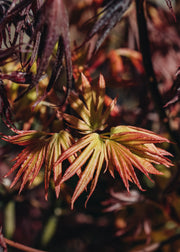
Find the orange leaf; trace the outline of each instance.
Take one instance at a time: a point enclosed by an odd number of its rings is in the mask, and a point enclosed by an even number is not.
[[[62,169],[60,164],[54,167],[54,164],[58,159],[62,151],[66,150],[72,143],[72,138],[70,134],[63,130],[58,133],[50,134],[44,132],[32,131],[18,131],[18,135],[12,136],[4,136],[3,140],[16,144],[26,146],[24,150],[14,159],[15,163],[9,172],[4,176],[9,176],[13,172],[19,167],[20,167],[11,185],[12,188],[17,182],[22,175],[22,181],[19,192],[21,192],[28,180],[31,185],[38,174],[44,163],[45,165],[45,198],[47,199],[48,190],[50,179],[50,177],[53,167],[54,169],[54,179],[56,195],[58,198],[60,191],[60,181],[61,177]],[[74,160],[73,156],[69,156],[69,160],[72,161]]]

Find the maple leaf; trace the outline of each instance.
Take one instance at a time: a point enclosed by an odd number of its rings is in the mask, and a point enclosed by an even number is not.
[[[19,37],[20,41],[22,37],[18,35],[22,35],[26,30],[27,32],[27,19],[26,15],[29,16],[30,7],[33,2],[32,0],[23,0],[18,3],[17,4],[17,0],[13,0],[12,2],[10,1],[6,1],[6,3],[1,4],[2,6],[2,15],[0,19],[0,46],[4,41],[5,46],[8,47],[7,39],[11,46],[16,44],[18,37]],[[12,40],[11,25],[12,24],[14,24],[15,28],[15,32]],[[28,28],[30,28],[29,25]]]
[[[142,190],[143,190],[136,175],[134,168],[138,169],[150,179],[149,174],[161,175],[162,173],[155,169],[151,163],[162,164],[168,167],[172,165],[170,160],[163,156],[171,154],[166,151],[156,147],[153,143],[169,142],[166,138],[157,135],[151,132],[145,131],[143,129],[127,127],[128,126],[121,126],[112,130],[110,137],[105,134],[91,133],[83,137],[61,155],[55,165],[55,167],[71,156],[80,153],[80,154],[69,167],[64,174],[60,182],[60,185],[77,173],[82,171],[79,181],[72,197],[71,206],[73,209],[74,202],[87,187],[92,179],[89,195],[86,202],[87,203],[95,188],[104,163],[106,163],[106,167],[105,171],[109,170],[110,174],[114,177],[114,171],[117,171],[122,179],[127,190],[129,191],[129,181],[134,183]],[[119,133],[113,133],[116,129]],[[84,170],[83,169],[83,164],[86,164]]]
[[[64,62],[65,62],[67,93],[72,84],[72,68],[70,44],[69,25],[68,15],[63,0],[49,0],[45,1],[37,0],[20,0],[22,1],[13,0],[12,2],[8,1],[2,5],[2,9],[0,9],[0,13],[2,12],[2,18],[0,18],[0,46],[3,42],[8,49],[9,50],[3,51],[5,58],[10,51],[15,54],[15,46],[18,46],[18,57],[22,66],[23,72],[17,72],[13,73],[18,83],[28,84],[28,87],[17,97],[15,101],[19,100],[23,96],[30,91],[33,87],[38,86],[39,81],[47,70],[49,65],[50,57],[53,54],[56,44],[58,44],[54,63],[48,85],[44,95],[37,101],[39,102],[46,97],[53,85],[55,85],[61,73]],[[32,77],[30,70],[35,62],[37,63],[37,72]],[[15,76],[19,74],[27,77],[22,79]],[[6,75],[6,77],[11,79],[11,75]],[[16,29],[11,32],[12,27]],[[24,40],[28,41],[25,44]],[[16,44],[19,40],[19,45]]]
[[[95,189],[99,176],[104,164],[106,164],[105,171],[108,170],[113,177],[115,169],[119,174],[127,190],[129,191],[129,181],[135,183],[141,191],[143,190],[135,173],[135,168],[139,170],[143,173],[150,179],[149,174],[155,174],[160,175],[162,173],[155,169],[152,163],[157,164],[162,164],[168,167],[172,165],[171,161],[164,156],[172,154],[155,146],[155,143],[169,142],[167,139],[152,132],[144,129],[123,125],[111,128],[110,132],[98,134],[97,132],[101,129],[105,129],[105,123],[109,114],[110,108],[113,105],[106,109],[107,113],[102,114],[104,103],[104,93],[105,83],[103,77],[100,75],[99,84],[97,87],[98,90],[96,94],[91,88],[90,84],[84,75],[82,75],[82,96],[82,100],[77,96],[71,93],[69,100],[72,107],[81,118],[80,119],[70,115],[65,115],[65,119],[67,120],[71,127],[75,128],[86,134],[60,156],[55,165],[55,167],[74,154],[78,156],[65,172],[59,184],[61,184],[76,174],[80,174],[78,183],[73,194],[71,202],[71,208],[73,208],[75,202],[91,181],[90,191],[86,203]]]
[[[79,196],[86,188],[89,182],[93,179],[92,184],[91,182],[91,187],[89,196],[87,200],[89,199],[95,188],[105,159],[108,163],[105,145],[105,143],[101,137],[96,133],[91,133],[81,139],[75,144],[61,155],[57,162],[56,161],[55,166],[61,164],[63,160],[67,159],[71,154],[70,153],[74,154],[77,153],[83,149],[81,153],[69,167],[66,171],[63,177],[60,182],[60,184],[61,184],[70,178],[76,173],[81,172],[81,169],[86,162],[89,161],[85,168],[83,172],[81,173],[80,178],[73,195],[71,203],[71,207],[72,209],[75,201]],[[95,172],[95,177],[94,175]]]
[[[111,174],[114,178],[114,170],[117,170],[121,177],[126,188],[129,192],[129,181],[133,182],[142,190],[141,186],[134,170],[134,167],[138,169],[143,173],[150,179],[149,174],[154,174],[161,175],[162,173],[155,169],[151,163],[158,164],[162,164],[168,167],[172,165],[169,159],[163,156],[170,155],[171,154],[155,146],[154,143],[170,142],[165,138],[157,135],[150,131],[139,128],[129,126],[125,126],[121,125],[111,129],[109,139],[107,138],[106,142],[109,164],[111,168],[110,171]]]
[[[64,119],[68,122],[71,127],[76,129],[80,131],[81,133],[85,134],[90,133],[96,131],[100,131],[104,130],[107,126],[106,122],[108,118],[110,113],[114,106],[116,102],[116,99],[112,101],[110,105],[108,106],[106,110],[104,110],[105,94],[105,82],[104,77],[100,74],[98,85],[95,87],[91,86],[91,85],[88,80],[84,75],[85,74],[81,74],[82,80],[82,84],[79,88],[81,89],[81,93],[83,97],[83,100],[79,98],[78,94],[74,93],[76,92],[71,92],[68,99],[69,102],[74,111],[79,115],[79,118],[76,117],[72,115],[67,114],[63,114]]]
[[[67,84],[68,87],[71,87],[72,77],[72,73],[71,52],[70,48],[69,25],[68,16],[63,0],[48,0],[44,2],[44,3],[38,11],[38,15],[34,18],[36,19],[35,31],[29,43],[35,44],[38,50],[34,50],[31,58],[32,64],[37,53],[37,64],[38,62],[37,72],[32,83],[29,87],[28,90],[36,86],[43,74],[47,69],[49,59],[57,42],[58,42],[58,48],[56,57],[56,61],[52,73],[50,81],[47,88],[47,93],[58,78],[61,72],[62,68],[62,60],[64,54],[66,66]]]
[[[20,178],[22,175],[22,181],[19,192],[21,192],[27,182],[31,185],[38,174],[44,163],[45,169],[45,197],[47,200],[48,193],[48,189],[50,180],[50,176],[52,171],[52,167],[55,169],[53,169],[55,188],[56,195],[58,198],[60,191],[60,184],[59,182],[61,178],[62,170],[62,165],[60,164],[55,167],[54,168],[52,164],[57,161],[60,154],[65,150],[71,146],[73,140],[70,134],[66,131],[62,130],[58,133],[49,134],[44,132],[40,132],[33,130],[29,131],[17,131],[18,134],[14,136],[4,136],[2,139],[8,142],[22,146],[26,146],[16,157],[13,161],[16,161],[11,169],[5,176],[9,176],[13,172],[19,167],[20,167],[11,185],[12,188]],[[73,161],[74,157],[69,157],[69,162]]]
[[[83,44],[88,41],[96,34],[100,35],[97,41],[93,52],[92,55],[95,54],[102,44],[107,37],[114,26],[121,20],[123,15],[130,5],[132,1],[133,0],[120,0],[122,1],[116,0],[110,0],[104,7],[102,11],[98,15],[94,17],[90,20],[88,22],[92,21],[93,20],[97,17],[99,17],[95,23],[91,31],[89,32],[85,41]]]

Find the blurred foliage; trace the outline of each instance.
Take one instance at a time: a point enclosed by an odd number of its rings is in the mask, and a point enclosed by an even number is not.
[[[140,51],[136,6],[136,1],[125,7],[126,11],[122,17],[118,16],[120,9],[114,9],[114,28],[108,23],[113,17],[113,13],[108,20],[105,15],[109,12],[101,12],[109,1],[104,0],[64,0],[68,13],[61,15],[60,25],[69,16],[70,45],[68,30],[60,31],[56,28],[55,40],[44,56],[40,50],[36,56],[37,43],[41,44],[37,34],[32,38],[30,47],[25,47],[20,35],[24,32],[28,38],[38,26],[38,32],[42,32],[44,38],[48,41],[47,30],[42,30],[42,24],[49,22],[44,20],[38,25],[29,30],[29,22],[37,15],[35,3],[30,12],[28,5],[31,1],[13,1],[23,3],[23,8],[18,7],[16,12],[23,14],[19,17],[19,27],[16,19],[7,16],[5,21],[0,20],[0,29],[6,24],[6,33],[0,34],[0,39],[4,39],[0,51],[0,86],[0,111],[2,118],[0,125],[0,132],[4,135],[15,135],[8,128],[46,132],[48,136],[61,131],[64,127],[63,112],[77,116],[67,102],[66,97],[71,90],[81,89],[81,72],[85,75],[95,88],[100,74],[104,76],[106,83],[106,92],[104,96],[104,103],[107,108],[116,97],[117,102],[109,113],[110,117],[107,122],[107,130],[118,125],[130,125],[150,130],[173,142],[164,142],[161,146],[173,155],[172,161],[174,166],[169,168],[156,164],[155,166],[163,175],[151,177],[153,181],[148,180],[144,174],[136,170],[137,177],[144,191],[139,190],[136,185],[131,183],[129,194],[116,173],[114,179],[107,173],[100,176],[95,191],[89,200],[85,209],[84,203],[87,199],[87,187],[77,200],[73,210],[69,210],[73,191],[79,180],[80,173],[61,185],[60,196],[57,200],[54,190],[59,193],[54,177],[50,175],[47,157],[44,157],[49,188],[48,201],[45,200],[44,181],[44,170],[40,171],[31,184],[23,184],[24,190],[19,195],[20,181],[10,188],[15,176],[14,172],[5,178],[12,166],[12,160],[23,150],[22,146],[13,145],[0,139],[0,225],[2,229],[0,236],[0,249],[6,250],[3,236],[7,238],[28,246],[51,252],[86,252],[90,251],[107,252],[125,251],[134,252],[141,251],[176,252],[180,251],[180,119],[179,87],[180,47],[180,1],[149,0],[143,1],[151,53],[151,58],[163,107],[161,108],[167,117],[162,120],[157,107],[157,100],[149,88],[149,82],[142,55]],[[12,1],[0,1],[0,14],[6,13]],[[66,125],[67,132],[73,134],[74,139],[80,138],[80,134]],[[49,14],[49,10],[41,8],[40,17],[44,17],[45,13]],[[7,245],[9,252],[15,252],[20,250]],[[28,91],[27,81],[30,84],[32,76],[36,77]],[[45,1],[33,1],[38,3],[40,9]],[[64,164],[63,173],[69,164],[67,160]],[[22,62],[30,62],[31,68],[26,64],[22,67]],[[23,53],[19,53],[18,42],[21,46]],[[20,20],[26,20],[25,27],[21,24]],[[8,33],[10,26],[11,31],[15,38]],[[55,80],[55,84],[51,86],[51,79]],[[100,26],[102,19],[106,26]],[[72,48],[69,56],[68,46]],[[104,32],[108,26],[108,35]],[[41,66],[41,56],[44,59]],[[60,72],[55,71],[59,66]],[[20,54],[21,61],[17,60]],[[73,62],[71,67],[70,56]],[[119,1],[112,0],[114,4]],[[81,92],[80,99],[84,97]],[[37,72],[39,65],[41,69]]]

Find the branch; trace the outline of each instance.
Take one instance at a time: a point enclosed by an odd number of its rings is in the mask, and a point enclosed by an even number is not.
[[[6,238],[4,238],[4,240],[6,243],[7,244],[20,250],[27,252],[47,252],[45,251],[44,251],[32,248],[16,242],[10,240]]]

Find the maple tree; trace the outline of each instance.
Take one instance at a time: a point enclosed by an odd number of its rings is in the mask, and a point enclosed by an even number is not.
[[[2,199],[0,203],[0,223],[2,227],[0,238],[0,245],[4,251],[11,251],[11,247],[26,251],[41,251],[46,248],[53,252],[68,246],[71,252],[71,242],[60,245],[57,238],[59,231],[58,227],[62,217],[68,223],[66,216],[73,219],[74,231],[78,225],[78,218],[84,217],[84,222],[93,228],[102,229],[94,220],[101,213],[106,220],[108,213],[117,231],[105,237],[106,241],[115,240],[113,251],[118,251],[119,240],[125,252],[136,248],[136,251],[162,249],[166,244],[172,249],[180,235],[178,229],[179,224],[178,203],[180,138],[179,133],[179,72],[180,52],[178,26],[179,19],[178,2],[174,7],[171,1],[161,1],[166,5],[167,9],[155,2],[139,0],[84,1],[67,0],[14,0],[12,1],[0,1],[0,75],[1,155],[0,160],[2,168],[0,172],[1,176],[0,194]],[[24,239],[29,247],[22,244],[23,229],[22,225],[23,221],[35,231],[34,236],[41,236],[41,241],[32,243],[35,238],[30,234]],[[26,206],[28,210],[22,222],[18,218],[24,210],[17,210]],[[38,223],[37,228],[31,221],[31,210]],[[109,221],[104,224],[105,229],[113,229]],[[91,251],[91,245],[87,243],[84,251]],[[88,224],[88,210],[92,217]],[[109,245],[105,243],[102,248],[107,249]],[[162,233],[156,239],[156,232]],[[92,236],[89,232],[87,235],[90,240]],[[164,234],[169,229],[170,235]],[[20,243],[13,243],[12,238]],[[161,240],[163,234],[166,240]],[[78,250],[73,246],[72,251]],[[131,240],[129,245],[126,239]],[[159,221],[155,224],[160,215]],[[153,209],[151,214],[149,209]]]

